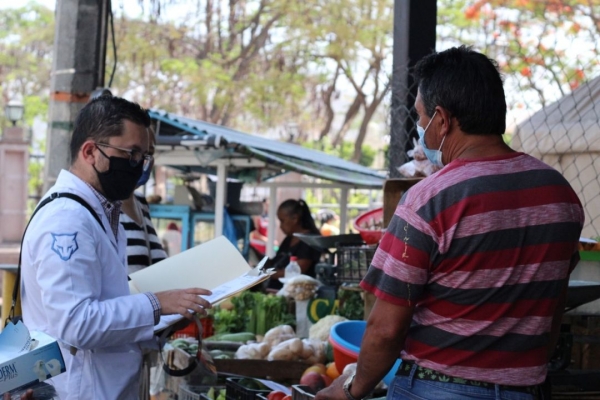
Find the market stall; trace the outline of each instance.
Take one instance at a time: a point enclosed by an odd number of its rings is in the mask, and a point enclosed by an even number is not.
[[[347,226],[347,203],[349,191],[354,188],[381,190],[386,176],[380,172],[343,159],[291,143],[283,142],[252,135],[228,128],[154,109],[149,113],[156,126],[157,141],[155,157],[156,165],[172,167],[184,173],[211,174],[216,176],[216,183],[214,213],[214,237],[223,234],[224,214],[224,207],[227,197],[227,178],[236,179],[245,184],[269,188],[269,215],[274,217],[279,200],[277,196],[277,188],[291,186],[298,188],[316,187],[341,189],[340,204],[340,231],[345,233]],[[273,182],[273,178],[291,172],[295,172],[308,177],[318,178],[321,182]],[[275,218],[269,218],[267,250],[272,251],[275,238]]]
[[[322,261],[317,267],[317,279],[302,275],[287,280],[278,295],[248,290],[217,305],[204,320],[200,328],[193,324],[173,335],[166,348],[179,354],[183,351],[192,356],[202,345],[205,351],[204,356],[211,359],[217,375],[207,377],[206,373],[181,377],[167,377],[162,398],[211,398],[218,400],[222,389],[226,399],[248,399],[292,395],[296,398],[308,399],[342,373],[355,367],[362,337],[373,300],[358,285],[368,269],[383,231],[385,209],[393,209],[404,192],[419,180],[400,180],[389,181],[385,186],[387,202],[383,208],[367,211],[351,222],[359,233],[325,237],[297,235],[311,246],[324,250]],[[395,373],[391,369],[379,388],[382,394]],[[177,357],[166,358],[177,365]],[[280,383],[284,387],[270,386],[272,382]]]

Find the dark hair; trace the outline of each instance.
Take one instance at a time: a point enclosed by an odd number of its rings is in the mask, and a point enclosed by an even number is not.
[[[327,209],[321,209],[317,214],[317,215],[322,227],[325,223],[335,219],[336,215],[334,211]]]
[[[306,202],[302,200],[289,199],[279,204],[278,210],[282,210],[291,215],[295,215],[299,216],[302,228],[307,229],[312,233],[316,234],[320,234],[320,231],[317,227]]]
[[[506,127],[506,102],[502,79],[495,61],[469,47],[461,46],[429,55],[420,60],[415,67],[415,78],[428,116],[432,116],[436,106],[440,106],[448,110],[451,115],[456,118],[462,131],[471,134],[504,134]]]
[[[76,118],[74,124],[74,129],[70,144],[71,164],[77,159],[78,152],[85,141],[92,139],[97,142],[101,142],[108,138],[116,136],[121,136],[123,132],[124,120],[128,120],[134,123],[149,128],[151,120],[146,110],[136,103],[131,102],[122,98],[108,95],[103,95],[92,100],[81,109]]]

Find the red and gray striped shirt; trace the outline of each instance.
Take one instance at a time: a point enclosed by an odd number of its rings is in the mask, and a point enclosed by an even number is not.
[[[540,161],[521,152],[509,155],[475,160],[455,160],[439,172],[417,184],[404,195],[374,257],[369,271],[361,284],[364,289],[391,303],[406,306],[415,306],[413,321],[406,339],[402,358],[451,376],[500,384],[528,386],[543,382],[546,374],[547,349],[553,315],[561,289],[578,260],[577,246],[584,220],[583,210],[579,200],[567,181],[556,171]]]

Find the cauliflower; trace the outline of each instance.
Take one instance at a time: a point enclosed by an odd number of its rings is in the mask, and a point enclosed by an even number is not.
[[[317,321],[313,326],[310,327],[309,334],[309,339],[318,339],[322,341],[328,341],[330,332],[332,326],[339,322],[347,321],[347,319],[343,317],[336,315],[329,315]]]

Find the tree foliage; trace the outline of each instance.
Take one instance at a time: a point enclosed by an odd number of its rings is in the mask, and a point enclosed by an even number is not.
[[[598,55],[600,43],[600,2],[585,0],[493,0],[461,1],[443,0],[444,6],[439,7],[440,20],[444,27],[441,39],[453,44],[464,43],[473,45],[498,61],[504,75],[509,108],[516,110],[526,108],[534,110],[555,101],[580,85],[584,81],[600,74]]]
[[[277,132],[287,140],[298,142],[317,140],[337,151],[346,152],[349,130],[356,130],[351,159],[364,163],[365,142],[370,122],[381,117],[390,88],[393,18],[393,0],[314,0],[307,2],[292,2],[285,0],[231,0],[227,2],[211,0],[139,0],[145,12],[137,19],[116,11],[115,34],[118,59],[113,90],[145,105],[228,126],[252,133]],[[505,76],[509,107],[514,110],[525,107],[540,107],[568,92],[599,72],[598,51],[600,31],[600,4],[586,0],[438,0],[438,50],[459,44],[471,44],[498,60]],[[19,9],[4,9],[0,16],[0,106],[18,94],[25,101],[28,123],[36,115],[47,116],[53,37],[53,12],[39,5],[31,4]],[[112,70],[113,55],[108,45],[107,78]],[[175,7],[178,11],[176,20],[166,13]]]
[[[50,77],[52,50],[54,34],[54,17],[51,11],[41,5],[31,4],[25,7],[14,9],[4,9],[0,14],[0,105],[3,111],[5,105],[11,100],[21,100],[25,106],[25,123],[31,124],[35,116],[42,115],[47,116],[50,84]],[[5,124],[4,113],[0,113],[0,127]]]
[[[148,68],[128,69],[128,63],[122,63],[115,83],[119,87],[126,85],[142,101],[149,101],[154,106],[211,122],[253,132],[275,129],[287,133],[287,126],[294,125],[294,142],[316,137],[323,139],[331,134],[333,146],[340,146],[353,122],[360,118],[352,160],[359,160],[369,124],[389,90],[389,65],[384,65],[391,51],[392,0],[343,0],[303,2],[291,2],[282,0],[208,1],[191,6],[189,14],[175,23],[163,20],[164,10],[182,2],[158,1],[142,2],[150,12],[152,23],[122,19],[118,22],[119,52],[136,64],[149,63]],[[334,121],[341,105],[340,96],[342,91],[354,98],[338,127],[334,128]],[[144,49],[143,43],[152,43],[153,50]],[[145,82],[144,90],[135,91],[140,82]],[[176,90],[164,87],[177,81]],[[150,52],[140,59],[140,51]]]

